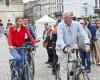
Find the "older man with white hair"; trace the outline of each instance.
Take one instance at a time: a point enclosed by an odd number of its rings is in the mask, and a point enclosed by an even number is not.
[[[67,54],[68,56],[68,52],[69,54],[71,50],[66,46],[70,45],[70,47],[73,47],[75,43],[76,44],[77,44],[77,40],[78,32],[84,39],[85,46],[84,44],[85,48],[85,51],[88,52],[90,51],[90,41],[86,33],[82,27],[81,26],[79,22],[73,21],[73,12],[69,11],[66,12],[64,12],[63,15],[63,19],[61,23],[59,23],[57,31],[57,39],[56,48],[58,57],[58,61],[60,64],[60,68],[61,80],[68,80],[67,77],[67,73],[68,67],[67,69],[68,62],[67,64],[68,59]],[[73,53],[72,55],[74,55]]]

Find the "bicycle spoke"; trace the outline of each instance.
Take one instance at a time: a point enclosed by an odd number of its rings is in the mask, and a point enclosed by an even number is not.
[[[85,71],[81,71],[79,75],[79,80],[90,80],[88,75]]]

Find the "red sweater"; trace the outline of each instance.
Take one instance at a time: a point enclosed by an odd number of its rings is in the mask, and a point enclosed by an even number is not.
[[[22,26],[19,32],[13,28],[15,27],[13,26],[12,25],[9,29],[8,36],[8,45],[11,46],[15,46],[19,47],[24,45],[25,43],[25,32],[27,34],[30,40],[33,45],[36,43],[32,36],[31,35],[28,29],[24,26]]]

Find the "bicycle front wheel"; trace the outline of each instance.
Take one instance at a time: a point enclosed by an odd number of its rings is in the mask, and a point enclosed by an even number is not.
[[[29,80],[34,80],[35,70],[34,59],[33,54],[30,54],[31,59],[30,60],[28,63],[28,74]]]
[[[79,71],[79,74],[77,75],[77,79],[75,80],[90,80],[89,76],[88,75],[85,70],[83,70]]]

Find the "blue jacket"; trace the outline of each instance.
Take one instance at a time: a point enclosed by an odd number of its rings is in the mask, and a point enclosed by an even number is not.
[[[96,38],[96,25],[94,24],[89,23],[87,27],[88,27],[91,33],[92,37],[93,40],[95,36]]]
[[[28,28],[30,32],[34,39],[36,39],[36,33],[34,29],[33,31],[33,26],[30,24],[28,24]]]

